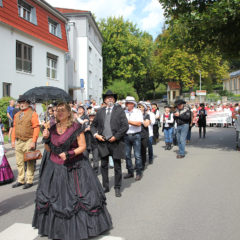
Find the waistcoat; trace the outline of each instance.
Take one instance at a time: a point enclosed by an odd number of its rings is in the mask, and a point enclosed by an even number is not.
[[[28,110],[24,111],[24,114],[22,118],[20,120],[20,113],[21,115],[22,111],[20,111],[16,114],[14,119],[15,123],[15,134],[17,139],[22,139],[20,140],[26,141],[32,138],[33,136],[33,131],[34,131],[32,127],[32,121],[31,123],[32,118],[33,110],[29,108]]]

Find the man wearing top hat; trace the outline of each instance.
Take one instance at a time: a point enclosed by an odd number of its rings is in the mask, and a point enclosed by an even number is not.
[[[101,158],[101,167],[102,179],[103,187],[105,192],[109,192],[109,185],[108,170],[109,156],[112,156],[114,163],[114,169],[115,181],[114,185],[116,197],[121,197],[120,187],[121,189],[122,178],[121,159],[125,159],[125,151],[124,136],[128,129],[128,121],[125,114],[124,110],[119,105],[115,103],[117,99],[117,95],[112,92],[113,91],[108,90],[103,96],[103,100],[106,106],[100,109],[97,113],[91,125],[91,131],[93,135],[97,140],[98,144],[99,155]]]
[[[185,101],[180,99],[175,101],[175,105],[177,108],[177,109],[174,113],[174,118],[177,124],[177,139],[179,148],[179,152],[177,156],[177,158],[184,158],[185,156],[185,152],[186,138],[188,133],[190,120],[191,118],[191,112],[189,108],[185,106],[186,102]]]
[[[17,182],[11,187],[15,188],[24,185],[23,188],[24,190],[33,186],[34,171],[34,167],[35,161],[27,161],[26,181],[25,181],[24,158],[24,153],[28,152],[35,149],[40,130],[40,125],[37,113],[33,111],[30,105],[30,101],[23,96],[18,99],[20,106],[20,111],[14,115],[14,119],[12,135],[12,147],[15,148],[16,154],[16,158],[18,174]]]

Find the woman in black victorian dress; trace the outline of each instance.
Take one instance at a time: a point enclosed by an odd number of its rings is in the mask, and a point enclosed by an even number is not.
[[[40,179],[36,195],[36,206],[32,226],[38,229],[40,235],[47,236],[51,239],[72,240],[79,240],[97,236],[106,231],[110,230],[112,227],[111,217],[106,208],[106,199],[101,185],[88,160],[83,156],[86,146],[82,125],[73,121],[69,105],[63,103],[58,105],[57,110],[57,123],[50,128],[50,131],[44,129],[43,136],[49,147],[50,153],[44,155],[45,158],[40,175]]]

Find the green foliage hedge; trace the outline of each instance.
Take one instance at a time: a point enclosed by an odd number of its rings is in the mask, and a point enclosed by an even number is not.
[[[0,101],[0,116],[2,120],[3,125],[4,123],[4,127],[7,131],[8,129],[8,123],[7,112],[7,108],[9,105],[9,101],[13,98],[7,97],[3,97],[5,98],[1,98]]]

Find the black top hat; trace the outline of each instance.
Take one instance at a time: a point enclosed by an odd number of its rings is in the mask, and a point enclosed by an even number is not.
[[[17,101],[18,102],[26,102],[30,104],[31,102],[28,98],[23,95],[21,95]]]
[[[102,95],[103,100],[108,96],[112,96],[116,99],[114,100],[117,101],[117,94],[114,94],[111,90],[107,90],[107,92],[106,93]]]
[[[176,106],[183,104],[187,104],[186,103],[183,99],[178,99],[180,100],[176,100],[174,104]]]

